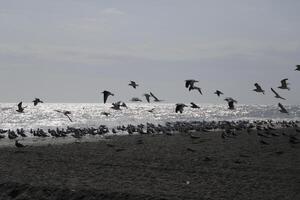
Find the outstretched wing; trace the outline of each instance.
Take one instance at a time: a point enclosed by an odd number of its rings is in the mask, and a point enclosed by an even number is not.
[[[261,86],[257,83],[254,84],[257,89],[258,90],[262,90]]]
[[[150,94],[156,101],[160,101],[159,100],[151,91]]]
[[[286,109],[285,109],[281,103],[278,103],[278,105],[282,111],[288,113]]]
[[[18,105],[18,109],[21,110],[22,110],[22,103],[21,101]]]
[[[272,87],[271,90],[276,96],[280,96],[279,95]]]

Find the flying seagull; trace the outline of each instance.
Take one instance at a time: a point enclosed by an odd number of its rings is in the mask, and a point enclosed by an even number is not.
[[[134,97],[130,100],[133,102],[142,102],[142,100],[136,97]]]
[[[288,114],[288,112],[283,106],[281,103],[278,103],[278,105],[280,108],[280,110],[278,110],[282,113],[284,113]]]
[[[256,83],[253,85],[257,88],[252,90],[256,92],[258,93],[261,93],[266,94],[263,92],[265,92],[258,83]]]
[[[300,65],[296,65],[296,67],[295,71],[300,71]]]
[[[224,100],[228,102],[228,106],[230,110],[231,110],[235,109],[234,104],[235,103],[237,103],[237,101],[230,97],[225,99]]]
[[[40,103],[45,103],[38,98],[36,98],[32,101],[34,104],[34,106],[37,106],[39,102]]]
[[[271,87],[271,91],[275,94],[275,98],[277,98],[281,99],[286,100],[286,99],[282,97],[272,88]]]
[[[24,110],[27,106],[26,107],[22,107],[22,103],[21,101],[18,105],[18,110],[16,110],[17,112],[22,113],[24,112]]]
[[[288,81],[287,77],[286,79],[281,80],[281,86],[280,86],[277,88],[284,89],[290,90],[289,86],[288,88],[289,83],[287,83],[287,79]]]
[[[113,96],[114,96],[114,94],[110,92],[105,90],[105,91],[102,92],[104,96],[104,104],[105,104],[107,100],[110,95]]]
[[[159,99],[158,99],[151,91],[150,94],[154,99],[155,102],[159,102],[164,101]]]
[[[119,101],[115,103],[112,103],[112,107],[111,108],[115,110],[122,110],[120,109],[121,105],[121,101]]]
[[[202,93],[201,88],[195,86],[191,86],[189,89],[189,91],[194,90],[198,90],[201,95],[202,95]]]
[[[73,122],[69,115],[72,113],[69,111],[53,110],[59,113],[61,113],[67,117],[69,117],[67,118],[71,121],[69,122]]]
[[[135,90],[137,86],[140,86],[134,81],[130,81],[130,83],[128,85],[133,87]]]
[[[189,104],[191,104],[191,108],[201,108],[199,106],[192,102]]]
[[[146,93],[142,96],[146,96],[145,97],[148,103],[150,103],[150,99],[151,95]]]
[[[199,82],[199,81],[191,79],[187,80],[185,80],[185,87],[188,88],[189,88],[194,86],[194,83]]]
[[[176,105],[175,112],[177,113],[178,112],[183,113],[184,107],[187,107],[185,104],[179,103],[177,104]]]
[[[222,96],[223,94],[221,91],[217,90],[216,91],[214,94],[216,94],[219,98],[221,94]]]

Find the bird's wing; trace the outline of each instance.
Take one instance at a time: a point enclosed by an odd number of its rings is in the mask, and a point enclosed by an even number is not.
[[[280,96],[272,87],[271,90],[276,96]]]
[[[259,90],[262,90],[261,86],[257,83],[255,83],[255,87]]]
[[[21,101],[18,105],[18,109],[21,110],[22,108],[22,103]]]
[[[154,99],[158,101],[159,99],[155,96],[154,95],[151,91],[150,94]]]
[[[281,81],[282,86],[287,86],[287,82],[285,81],[289,80],[287,78],[282,80]]]
[[[281,103],[278,103],[278,106],[282,109],[280,110],[286,111],[286,110]]]
[[[107,100],[109,95],[106,91],[104,94],[103,92],[104,96],[104,102],[105,104]]]
[[[73,122],[69,115],[67,114],[64,115],[67,116],[70,121]]]
[[[150,103],[150,96],[149,95],[145,95],[147,102]]]
[[[185,85],[186,88],[188,88],[191,82],[188,80],[184,81],[186,82]]]

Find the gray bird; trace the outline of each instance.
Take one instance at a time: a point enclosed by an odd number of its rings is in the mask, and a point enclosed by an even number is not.
[[[201,108],[199,106],[192,102],[189,104],[191,104],[191,108],[198,108],[196,109]]]
[[[39,102],[40,103],[45,103],[38,98],[36,98],[32,101],[34,104],[34,106],[37,106]]]
[[[120,106],[121,108],[121,103],[122,103],[120,100],[119,102],[113,103],[112,102],[112,107],[111,108],[115,110],[121,110]]]
[[[64,110],[66,111],[57,110],[53,110],[59,113],[61,113],[67,117],[70,121],[71,122],[73,122],[69,115],[72,113],[69,111]]]
[[[198,90],[201,95],[202,95],[202,93],[201,88],[195,86],[191,86],[189,89],[189,91],[194,90]]]
[[[261,93],[266,94],[263,92],[265,92],[258,83],[255,83],[254,85],[256,88],[252,90],[258,93]]]
[[[237,103],[237,101],[230,97],[225,99],[224,100],[228,102],[228,107],[230,110],[234,110],[235,109],[234,104],[235,103]]]
[[[133,102],[142,102],[142,100],[136,97],[134,97],[130,100]]]
[[[178,112],[183,113],[184,107],[187,107],[187,105],[181,103],[177,103],[179,104],[176,104],[175,112],[178,113]]]
[[[193,87],[196,82],[200,82],[199,81],[191,79],[187,80],[185,80],[185,87],[188,88]]]
[[[159,99],[158,99],[151,91],[150,94],[154,99],[155,102],[159,102],[164,101]]]
[[[222,96],[223,94],[221,91],[217,90],[216,91],[214,94],[216,94],[219,98],[221,94]]]
[[[132,88],[136,89],[137,86],[139,86],[136,82],[132,81],[129,81],[131,82],[127,85],[134,87]]]
[[[110,92],[105,90],[105,91],[102,92],[104,96],[104,104],[105,104],[109,96],[114,96],[114,94]]]
[[[300,71],[300,65],[296,65],[296,67],[295,71]]]
[[[22,107],[22,103],[21,101],[18,105],[18,109],[16,111],[20,113],[24,113],[24,109],[28,106],[24,107]]]
[[[288,81],[287,77],[286,79],[281,80],[281,86],[280,86],[277,88],[284,89],[290,90],[289,86],[288,88],[289,83],[287,83],[287,79]]]
[[[148,103],[150,103],[150,99],[151,95],[146,93],[142,96],[146,96],[145,97]]]
[[[288,114],[288,112],[283,106],[281,103],[278,103],[278,105],[280,109],[279,111],[282,113],[284,113]]]
[[[271,91],[275,94],[275,98],[277,98],[281,99],[286,100],[286,99],[282,97],[272,88],[271,87]]]

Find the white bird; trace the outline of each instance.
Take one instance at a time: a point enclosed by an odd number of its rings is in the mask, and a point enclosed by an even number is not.
[[[278,110],[282,113],[284,113],[288,114],[288,112],[283,106],[281,103],[278,103],[278,105],[280,108],[280,110]]]
[[[253,85],[257,88],[252,90],[259,93],[261,93],[266,94],[263,92],[265,92],[258,83],[256,83]]]
[[[271,91],[275,94],[275,98],[277,98],[281,99],[286,100],[286,99],[282,97],[272,88],[271,87]]]
[[[183,113],[184,107],[187,107],[187,105],[181,103],[177,103],[179,104],[176,104],[175,112],[177,113],[178,112]]]
[[[114,96],[114,94],[110,92],[105,90],[105,91],[102,92],[104,96],[104,104],[105,104],[107,100],[110,95],[113,96]]]
[[[140,86],[134,81],[130,81],[130,83],[128,85],[133,87],[135,90],[137,86]]]
[[[289,86],[288,88],[289,83],[287,83],[287,79],[288,81],[287,77],[286,79],[281,80],[281,86],[280,86],[277,88],[284,89],[290,90]]]

